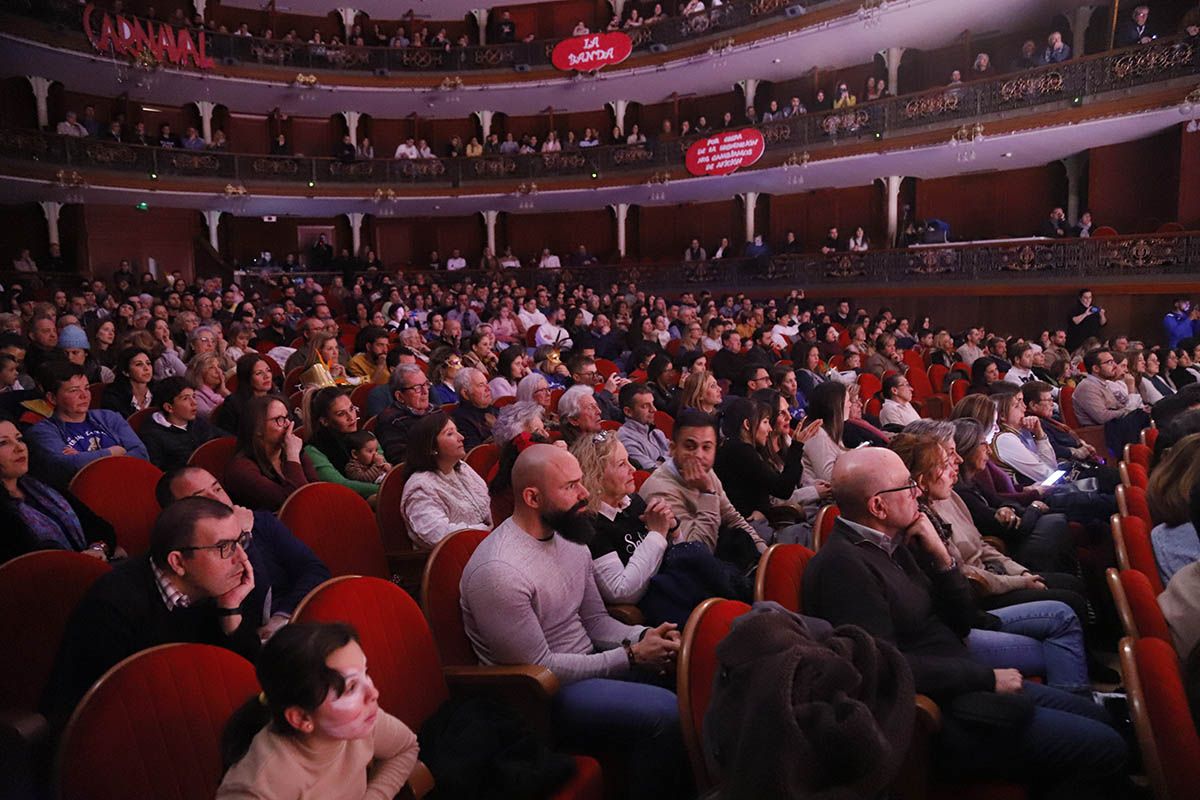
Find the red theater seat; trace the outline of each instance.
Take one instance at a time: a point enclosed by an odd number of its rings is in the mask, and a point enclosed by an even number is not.
[[[97,514],[110,523],[115,529],[118,543],[133,557],[148,551],[151,530],[160,510],[155,495],[155,488],[163,472],[148,461],[131,456],[108,456],[89,463],[77,472],[69,484],[70,492]]]
[[[237,445],[236,436],[227,436],[210,440],[202,444],[193,452],[188,461],[188,465],[205,469],[215,477],[219,479],[223,477],[226,469],[236,453]]]
[[[1156,798],[1163,800],[1182,800],[1196,797],[1200,782],[1200,737],[1189,711],[1188,700],[1180,672],[1178,656],[1169,644],[1157,638],[1124,638],[1119,647],[1122,670],[1129,705],[1146,773]]]
[[[339,484],[320,482],[302,486],[291,494],[280,509],[278,516],[297,538],[306,543],[330,570],[331,575],[366,575],[383,578],[389,577],[387,561],[374,514],[369,504],[353,490]]]
[[[1110,567],[1106,572],[1106,580],[1115,603],[1122,626],[1126,635],[1134,639],[1149,637],[1159,638],[1169,643],[1172,641],[1167,623],[1157,602],[1156,595],[1147,577],[1142,573],[1132,569],[1117,570]]]
[[[792,612],[802,612],[802,582],[803,574],[808,562],[816,554],[808,548],[797,544],[774,544],[761,556],[757,572],[754,597],[755,601],[774,601]]]
[[[813,550],[817,551],[832,532],[834,524],[840,514],[839,506],[830,504],[822,507],[818,512],[813,531]]]
[[[1122,570],[1136,570],[1145,576],[1155,595],[1161,594],[1164,589],[1151,543],[1148,526],[1143,519],[1135,516],[1124,516],[1116,514],[1110,520],[1117,560]]]

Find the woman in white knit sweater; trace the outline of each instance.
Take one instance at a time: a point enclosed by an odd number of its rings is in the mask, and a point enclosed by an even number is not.
[[[405,482],[401,500],[401,512],[415,547],[429,550],[449,534],[466,529],[492,529],[489,493],[485,482],[465,461],[464,439],[449,416],[442,411],[419,420],[411,429],[404,468]]]

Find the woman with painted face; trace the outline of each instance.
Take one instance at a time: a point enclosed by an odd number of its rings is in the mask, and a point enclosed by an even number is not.
[[[339,623],[298,623],[285,626],[268,641],[259,656],[256,673],[263,692],[238,709],[226,727],[222,744],[223,756],[229,767],[216,793],[217,800],[320,797],[329,800],[353,800],[394,797],[408,781],[417,764],[418,744],[416,736],[404,723],[379,708],[379,693],[368,674],[366,658],[353,627]]]

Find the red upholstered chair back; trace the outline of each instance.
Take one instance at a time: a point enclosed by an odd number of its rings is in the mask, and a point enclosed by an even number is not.
[[[671,415],[664,411],[656,409],[654,417],[654,423],[655,427],[662,431],[668,440],[672,440],[675,421]]]
[[[1142,430],[1140,436],[1142,443],[1151,449],[1152,452],[1155,446],[1159,430],[1158,428],[1151,426]]]
[[[496,398],[493,403],[496,408],[502,408],[512,404],[516,401],[516,397],[513,395],[509,395],[504,397]]]
[[[945,386],[945,378],[949,371],[947,367],[941,364],[933,364],[928,367],[927,374],[930,382],[933,387],[935,392],[939,392],[943,390]]]
[[[1145,576],[1155,596],[1164,590],[1149,535],[1149,526],[1139,517],[1115,515],[1111,522],[1119,564],[1123,570],[1136,570]]]
[[[0,711],[32,711],[36,709],[58,652],[67,621],[75,608],[95,581],[110,570],[108,562],[78,553],[56,550],[46,550],[23,555],[0,565],[0,628],[0,641],[10,656],[0,660]]]
[[[617,364],[609,359],[597,358],[595,364],[598,374],[602,376],[606,381],[609,376],[618,372],[619,368]]]
[[[222,731],[232,712],[259,691],[252,664],[227,649],[197,644],[170,644],[148,649],[126,659],[107,672],[84,697],[66,727],[59,750],[56,770],[57,796],[63,800],[125,800],[129,798],[154,798],[176,800],[212,800],[223,774],[219,745]]]
[[[373,512],[368,503],[354,491],[338,484],[321,482],[302,486],[290,495],[279,511],[279,519],[324,562],[333,576],[346,575],[364,575],[386,578],[389,574],[385,553]]]
[[[967,380],[959,378],[953,381],[950,386],[950,394],[952,403],[956,404],[965,397],[969,388],[969,384]]]
[[[635,470],[634,475],[635,491],[640,491],[641,487],[651,474],[651,472],[643,470]]]
[[[1116,490],[1116,497],[1119,511],[1122,516],[1131,516],[1139,518],[1145,523],[1147,530],[1154,526],[1149,508],[1145,489],[1135,485],[1130,486],[1118,486]]]
[[[89,409],[96,410],[103,408],[103,395],[107,385],[102,382],[89,384],[90,398]]]
[[[1131,486],[1140,488],[1144,491],[1148,486],[1148,474],[1146,466],[1136,463],[1126,463],[1125,465]]]
[[[205,469],[215,477],[220,478],[224,475],[226,469],[236,453],[237,445],[236,436],[227,436],[210,440],[202,444],[193,452],[188,461],[189,466],[199,467]]]
[[[927,373],[919,355],[910,350],[905,352],[905,361],[910,366],[906,374],[906,378],[912,387],[914,399],[921,402],[938,391],[934,387]]]
[[[369,673],[380,693],[380,706],[416,731],[448,697],[448,690],[442,674],[431,632],[416,602],[403,589],[388,581],[371,577],[344,576],[329,580],[310,592],[296,612],[295,620],[305,622],[346,622],[356,629],[369,666]]]
[[[402,494],[405,483],[403,465],[395,465],[381,484],[376,500],[376,520],[385,552],[389,553],[413,551],[414,547],[405,521],[401,513],[401,504]]]
[[[1196,797],[1200,781],[1200,737],[1189,711],[1188,701],[1180,672],[1178,656],[1170,644],[1157,638],[1124,639],[1120,643],[1121,664],[1130,708],[1143,760],[1155,797],[1164,800],[1182,800]]]
[[[153,407],[151,408],[143,409],[136,412],[129,416],[127,420],[128,424],[135,433],[140,435],[143,425],[159,410]]]
[[[466,462],[479,475],[485,478],[493,467],[498,463],[500,456],[500,448],[493,443],[485,443],[477,446],[467,453]]]
[[[1135,464],[1140,465],[1143,469],[1148,471],[1152,457],[1152,447],[1139,443],[1129,443],[1125,446],[1123,457],[1126,462],[1131,465]]]
[[[130,456],[108,456],[89,463],[76,473],[69,486],[70,491],[93,511],[111,524],[116,532],[118,543],[133,557],[148,551],[150,534],[160,509],[154,493],[156,485],[163,472],[148,461]]]
[[[467,666],[477,664],[477,659],[465,631],[460,601],[460,584],[464,570],[473,553],[489,532],[480,530],[459,531],[441,540],[431,553],[426,565],[422,583],[422,596],[423,609],[444,666]]]
[[[872,396],[865,402],[865,413],[870,416],[877,418],[882,409],[882,402],[877,396]]]
[[[757,573],[754,600],[759,601],[774,601],[792,612],[803,612],[802,592],[802,584],[803,574],[808,562],[816,553],[800,544],[774,544],[761,556]]]
[[[703,745],[703,728],[704,718],[711,700],[717,667],[715,649],[727,634],[734,620],[749,611],[750,607],[742,602],[710,597],[693,610],[684,629],[678,667],[677,687],[683,736],[692,767],[697,791],[703,794],[718,783],[714,767],[707,759]]]
[[[357,409],[360,417],[365,416],[365,412],[368,395],[377,387],[377,384],[369,383],[364,382],[353,389],[351,393],[351,402]]]
[[[621,421],[611,420],[603,420],[601,423],[601,429],[605,431],[618,431],[622,425]]]
[[[1144,573],[1136,570],[1121,570],[1118,574],[1119,579],[1135,623],[1138,638],[1151,637],[1161,639],[1168,643],[1172,642],[1170,631],[1157,600],[1157,596],[1149,579]]]
[[[1060,408],[1063,419],[1071,428],[1076,429],[1082,426],[1075,412],[1073,404],[1073,397],[1074,387],[1068,385],[1061,388],[1059,399]]]
[[[872,373],[865,372],[858,375],[859,396],[865,401],[879,393],[882,388],[882,381]]]
[[[814,524],[813,539],[813,550],[817,552],[833,530],[834,523],[840,515],[840,510],[836,504],[829,504],[820,509]]]

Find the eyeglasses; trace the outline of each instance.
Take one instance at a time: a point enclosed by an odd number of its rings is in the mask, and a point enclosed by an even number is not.
[[[915,481],[911,481],[907,484],[902,486],[877,491],[874,496],[897,492],[906,492],[915,493],[919,490],[919,486]]]
[[[400,390],[405,392],[410,391],[416,391],[419,393],[428,393],[429,389],[429,382],[422,382],[424,383],[411,385],[403,388]]]
[[[236,539],[219,540],[216,544],[205,546],[194,546],[175,548],[182,552],[208,550],[216,550],[220,558],[227,560],[232,557],[238,547],[244,550],[252,540],[254,534],[250,531],[244,531]]]
[[[267,422],[281,428],[286,426],[290,419],[289,415],[283,415],[267,418]]]

